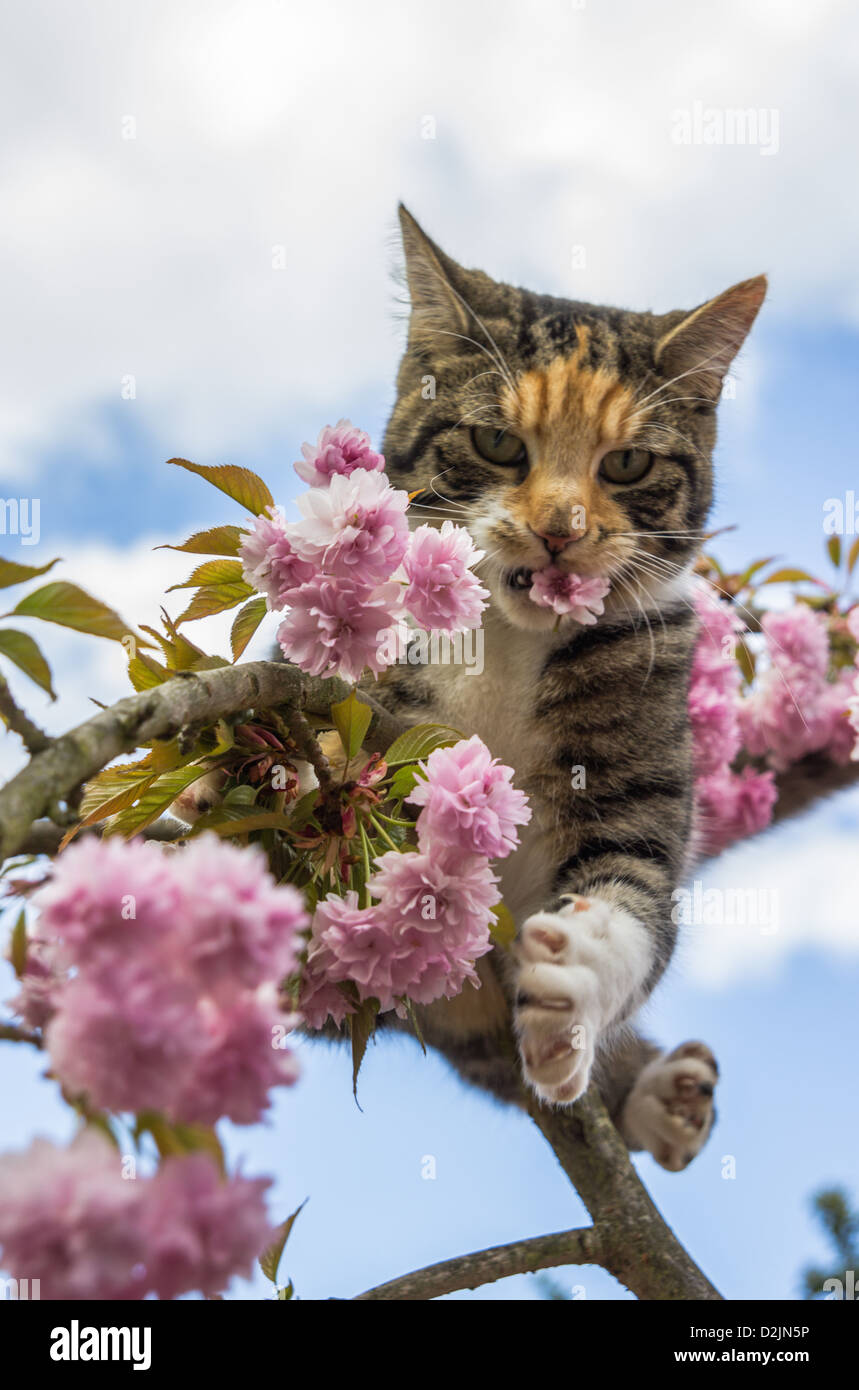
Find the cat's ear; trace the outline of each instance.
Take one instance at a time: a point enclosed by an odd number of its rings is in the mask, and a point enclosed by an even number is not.
[[[400,204],[398,208],[405,262],[405,271],[411,306],[411,334],[416,337],[428,337],[438,334],[467,334],[472,321],[468,296],[470,272],[466,271],[448,256],[431,240],[404,206]]]
[[[672,326],[658,341],[655,352],[656,363],[662,373],[670,378],[684,377],[689,395],[699,394],[714,402],[718,398],[724,377],[751,328],[767,290],[767,276],[759,275],[736,285],[686,315],[671,315]]]

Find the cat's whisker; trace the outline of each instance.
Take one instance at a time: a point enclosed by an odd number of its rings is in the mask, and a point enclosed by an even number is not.
[[[616,576],[620,581],[622,587],[630,593],[640,612],[647,628],[650,646],[650,656],[647,670],[642,685],[646,685],[652,672],[655,661],[655,640],[651,624],[646,610],[632,586],[626,585],[625,581]]]
[[[678,374],[658,387],[642,400],[635,402],[638,410],[677,382],[705,368],[723,350],[719,347],[706,357],[686,370]]]
[[[780,666],[774,666],[775,670],[785,689],[804,727],[809,728],[801,707],[787,677]],[[756,624],[758,620],[755,614],[745,605],[739,602],[735,596],[711,581],[711,586],[723,597],[729,600],[733,608],[743,613]],[[632,557],[631,564],[633,568],[639,565],[643,573],[649,572],[642,562],[642,554]],[[671,567],[673,562],[645,553],[648,560]],[[789,655],[779,643],[769,638],[773,647],[785,656]],[[693,603],[680,596],[682,601],[691,611],[698,612]],[[668,578],[668,573],[661,574],[657,571],[650,570],[651,577]],[[706,621],[698,614],[703,627],[709,632]]]

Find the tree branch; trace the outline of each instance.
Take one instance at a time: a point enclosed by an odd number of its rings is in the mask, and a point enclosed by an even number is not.
[[[601,1264],[641,1300],[718,1300],[722,1297],[686,1252],[650,1198],[632,1163],[627,1150],[594,1087],[570,1109],[551,1109],[534,1099],[529,1111],[593,1218],[602,1253]]]
[[[776,776],[775,783],[778,790],[778,799],[775,804],[772,825],[776,825],[807,810],[825,797],[859,784],[859,761],[852,761],[846,764],[835,763],[820,752],[805,757]]]
[[[600,1239],[595,1228],[589,1227],[532,1238],[470,1254],[432,1265],[370,1289],[356,1296],[355,1301],[428,1300],[462,1289],[472,1289],[513,1275],[571,1264],[582,1265],[603,1263]]]
[[[40,1049],[43,1045],[41,1034],[18,1025],[0,1022],[0,1041],[26,1042]]]
[[[187,726],[203,726],[240,710],[291,707],[326,718],[331,702],[344,698],[351,688],[337,678],[313,678],[284,663],[261,661],[179,676],[155,688],[126,698],[46,746],[0,790],[0,860],[18,853],[35,821],[114,759],[154,740],[166,740],[176,736]],[[402,729],[402,723],[379,706],[372,696],[363,691],[358,698],[372,707],[374,715],[365,743],[370,750],[384,749]]]

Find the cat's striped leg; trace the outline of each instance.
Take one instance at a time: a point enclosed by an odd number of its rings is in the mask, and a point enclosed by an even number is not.
[[[715,1124],[714,1092],[718,1079],[718,1066],[710,1048],[701,1041],[687,1041],[667,1053],[626,1027],[621,1035],[602,1047],[594,1071],[595,1082],[623,1139],[631,1150],[646,1150],[668,1171],[682,1171],[703,1148]]]

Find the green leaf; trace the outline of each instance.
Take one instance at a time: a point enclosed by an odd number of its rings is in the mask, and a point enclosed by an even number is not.
[[[288,809],[290,824],[293,829],[299,829],[305,825],[312,815],[319,798],[319,787],[314,787],[295,802],[293,806]]]
[[[416,764],[405,764],[397,769],[389,783],[387,795],[394,800],[401,800],[406,798],[413,789],[418,780],[418,770]]]
[[[252,815],[246,814],[246,808],[232,807],[222,805],[198,818],[190,832],[192,836],[199,834],[206,830],[212,831],[222,837],[245,835],[261,830],[288,830],[292,828],[289,818],[282,813],[267,811],[260,811]]]
[[[0,559],[0,588],[8,587],[42,575],[49,571],[58,562],[59,556],[43,566],[33,566],[23,565],[13,561]]]
[[[216,558],[205,561],[195,569],[186,581],[171,586],[166,592],[172,592],[179,589],[196,587],[200,585],[208,585],[217,586],[242,582],[242,565],[238,560],[227,558]]]
[[[147,1132],[152,1135],[160,1156],[165,1158],[184,1155],[186,1151],[182,1142],[174,1128],[160,1113],[153,1111],[143,1111],[138,1115],[134,1133],[138,1138]]]
[[[385,755],[385,761],[389,766],[417,761],[426,757],[436,748],[451,745],[463,739],[464,735],[454,728],[440,724],[427,723],[413,726],[395,739]]]
[[[809,582],[823,587],[822,582],[802,569],[790,567],[777,570],[766,577],[761,583],[768,584],[786,582],[790,583],[803,582]]]
[[[231,648],[234,662],[238,660],[266,615],[267,609],[266,599],[263,595],[249,600],[236,616],[233,622],[230,635]]]
[[[841,538],[837,535],[832,535],[827,539],[826,548],[830,559],[836,569],[840,567],[841,559]]]
[[[255,516],[262,514],[275,502],[266,484],[252,471],[241,467],[230,465],[204,466],[179,458],[168,459],[168,464],[180,467],[204,478]]]
[[[29,634],[13,629],[0,629],[0,651],[54,700],[56,695],[52,687],[51,671],[37,644]]]
[[[847,564],[847,571],[848,575],[852,574],[854,568],[859,557],[859,535],[853,542],[848,553]]]
[[[170,671],[201,669],[202,663],[207,660],[206,653],[178,631],[177,627],[162,608],[161,617],[167,636],[160,635],[156,629],[142,625],[143,630],[151,634],[160,645]]]
[[[226,1167],[225,1158],[222,1147],[214,1128],[196,1124],[172,1122],[172,1131],[186,1153],[201,1152],[208,1153],[216,1162],[222,1174],[225,1174]]]
[[[116,834],[129,838],[156,820],[163,811],[189,786],[212,770],[206,766],[195,764],[165,773],[159,776],[143,790],[137,801],[121,810],[106,823],[103,834],[107,836]]]
[[[80,821],[67,838],[71,837],[79,829],[100,821],[132,804],[159,774],[159,769],[153,766],[150,754],[143,759],[106,769],[90,780],[85,786],[80,806]]]
[[[166,548],[176,551],[195,554],[233,556],[238,556],[240,542],[247,533],[240,527],[232,525],[221,525],[193,535],[181,545],[165,545],[154,548],[159,549]]]
[[[494,943],[504,949],[510,949],[516,937],[516,926],[513,916],[503,902],[497,905],[493,913],[494,920],[490,927],[490,935]]]
[[[747,568],[738,578],[738,591],[746,586],[754,576],[756,574],[767,565],[773,562],[776,556],[770,556],[752,563]]]
[[[10,936],[9,959],[17,978],[21,979],[25,973],[28,942],[26,930],[26,911],[22,908]]]
[[[351,1040],[353,1086],[353,1094],[357,1104],[357,1080],[369,1040],[373,1036],[379,1004],[378,1000],[372,998],[362,1002],[354,1013],[348,1017],[348,1021]]]
[[[255,594],[254,590],[242,580],[238,582],[204,586],[198,589],[188,606],[176,620],[176,625],[216,614],[231,609]]]
[[[348,760],[352,759],[359,751],[373,717],[373,713],[369,706],[358,700],[354,688],[344,700],[331,705],[330,712]]]
[[[743,676],[747,683],[750,684],[754,681],[756,666],[756,658],[744,639],[739,639],[736,645],[736,658]]]
[[[38,618],[85,633],[117,641],[133,637],[138,645],[151,645],[134,635],[133,629],[110,608],[75,585],[65,581],[55,581],[25,596],[12,611],[13,615]]]
[[[415,1009],[413,1001],[406,996],[404,1000],[406,1009],[416,1037],[421,1047],[424,1056],[427,1056],[427,1048]]]
[[[276,1286],[279,1266],[282,1254],[295,1222],[306,1203],[307,1198],[295,1211],[278,1226],[276,1237],[259,1258],[260,1267],[264,1275]]]
[[[129,677],[133,687],[138,692],[154,688],[170,678],[172,674],[167,668],[153,658],[143,653],[139,653],[129,661],[128,670]]]
[[[295,1290],[292,1281],[289,1281],[286,1285],[277,1290],[277,1301],[290,1301],[294,1296]]]

